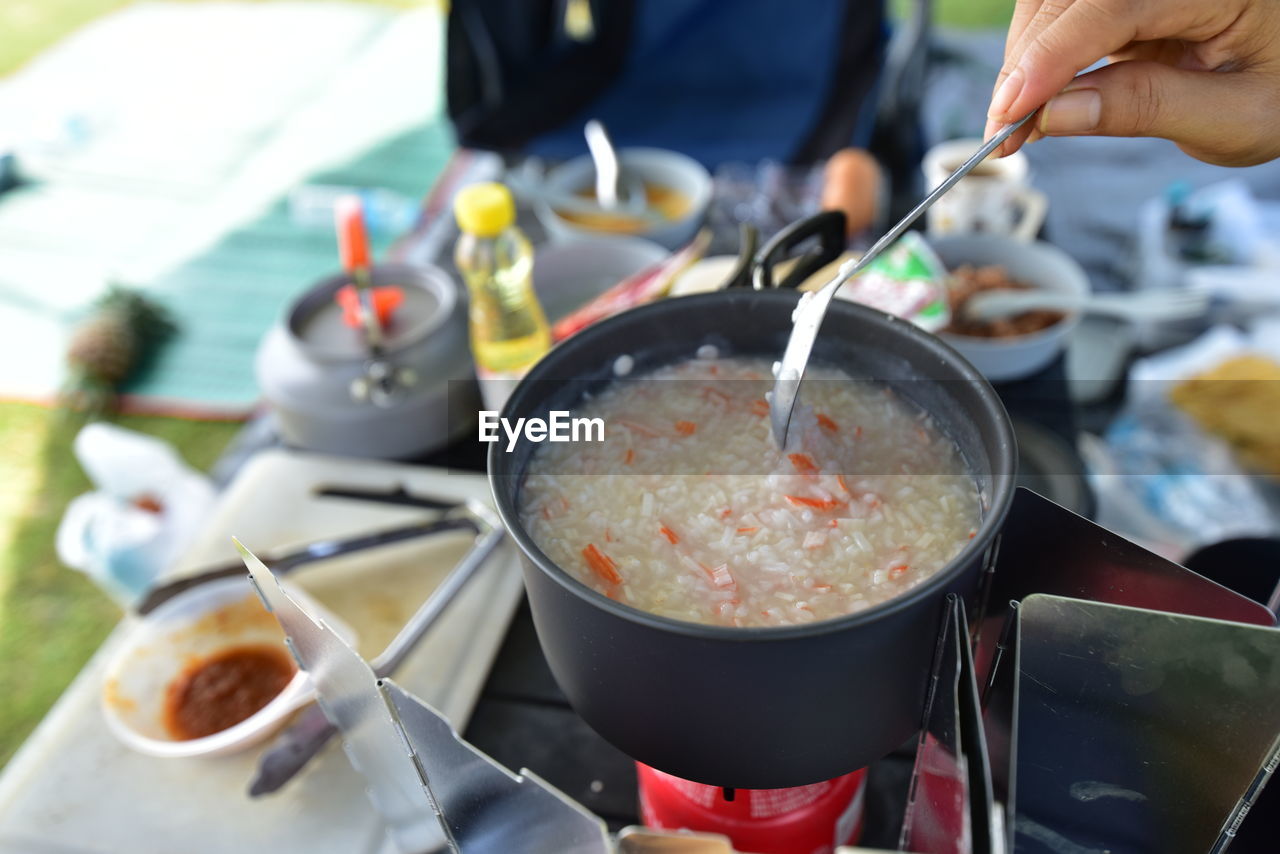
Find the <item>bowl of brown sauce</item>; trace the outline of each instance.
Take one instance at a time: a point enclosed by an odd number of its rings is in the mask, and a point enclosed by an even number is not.
[[[315,696],[308,675],[299,669],[284,642],[284,633],[245,578],[232,577],[197,586],[173,598],[135,623],[122,639],[103,680],[102,708],[109,728],[126,746],[163,758],[230,754],[266,739]],[[300,590],[291,587],[288,592],[313,613],[317,613],[350,642],[354,641],[352,630]]]
[[[639,217],[623,212],[587,211],[559,209],[551,199],[574,196],[594,201],[595,168],[591,158],[584,156],[572,159],[550,170],[544,180],[549,196],[537,198],[534,207],[540,221],[551,237],[560,240],[603,235],[628,235],[646,238],[674,250],[689,242],[703,222],[712,196],[712,177],[701,164],[686,155],[664,149],[626,148],[619,151],[619,163],[624,176],[641,187],[644,194],[643,207],[647,216]]]

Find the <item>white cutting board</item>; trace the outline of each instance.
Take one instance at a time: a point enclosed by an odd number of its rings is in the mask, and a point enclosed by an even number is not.
[[[159,759],[135,753],[118,743],[106,728],[99,707],[102,670],[129,625],[127,618],[104,644],[0,776],[0,852],[10,854],[146,854],[272,852],[276,854],[369,854],[383,849],[384,830],[365,795],[363,779],[353,771],[336,740],[281,792],[252,801],[244,794],[263,746],[229,758]],[[179,573],[235,559],[231,535],[263,554],[316,539],[353,534],[425,519],[430,511],[313,496],[313,487],[323,484],[383,489],[404,485],[410,492],[490,502],[487,482],[479,475],[270,450],[253,458],[224,494],[204,534],[175,571]],[[514,546],[507,542],[459,595],[397,676],[397,681],[444,713],[461,730],[470,714],[522,591]],[[468,538],[449,536],[436,542],[406,543],[343,559],[292,577],[349,620],[366,641],[409,612],[466,548]],[[377,583],[354,584],[354,575]]]

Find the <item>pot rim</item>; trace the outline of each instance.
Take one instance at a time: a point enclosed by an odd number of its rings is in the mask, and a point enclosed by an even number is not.
[[[989,461],[993,470],[990,502],[974,536],[949,562],[923,582],[899,596],[860,611],[825,620],[784,626],[733,627],[693,622],[655,614],[613,600],[573,577],[540,549],[520,521],[514,499],[517,489],[499,490],[498,479],[520,479],[524,473],[495,474],[495,464],[503,452],[498,442],[490,445],[487,462],[489,482],[494,502],[503,524],[521,551],[539,570],[575,596],[622,619],[645,628],[673,633],[699,640],[739,643],[801,639],[839,632],[886,618],[938,595],[991,545],[1013,499],[1017,466],[1017,446],[1010,419],[1001,400],[984,376],[949,344],[906,321],[867,306],[846,301],[834,301],[831,310],[852,311],[872,323],[886,323],[955,370],[977,389],[984,408],[994,414],[999,456]],[[689,310],[743,296],[786,306],[789,314],[799,296],[795,291],[723,290],[666,299],[636,307],[592,325],[572,336],[611,337],[636,318],[658,311],[671,300],[681,300]],[[528,373],[520,387],[545,379],[556,360],[553,353],[572,342],[572,338],[558,346]],[[518,386],[501,414],[506,418],[521,394]]]

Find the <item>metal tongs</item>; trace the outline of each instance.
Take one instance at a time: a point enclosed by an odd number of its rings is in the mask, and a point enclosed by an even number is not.
[[[456,530],[476,530],[476,525],[469,516],[446,513],[440,517],[338,538],[315,540],[291,551],[262,557],[274,574],[283,575],[317,562],[373,548]],[[244,576],[244,567],[242,559],[164,581],[151,588],[132,609],[137,616],[144,616],[172,598],[192,588],[222,578]],[[462,505],[457,501],[412,494],[400,486],[387,492],[337,486],[320,486],[313,491],[316,496],[343,498],[439,511],[457,511]]]
[[[900,237],[923,213],[1031,118],[1034,112],[999,131],[958,168],[927,195],[924,199],[859,257],[842,265],[833,278],[818,291],[803,294],[793,316],[793,328],[776,375],[774,388],[769,396],[771,428],[779,447],[786,447],[789,427],[803,377],[821,324],[829,305],[840,287],[862,271]]]

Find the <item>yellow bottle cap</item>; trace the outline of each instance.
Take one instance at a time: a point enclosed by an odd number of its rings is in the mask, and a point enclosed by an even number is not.
[[[515,221],[515,205],[510,191],[502,184],[494,182],[472,184],[462,189],[455,196],[454,211],[457,224],[463,232],[482,237],[492,237],[499,234]]]

